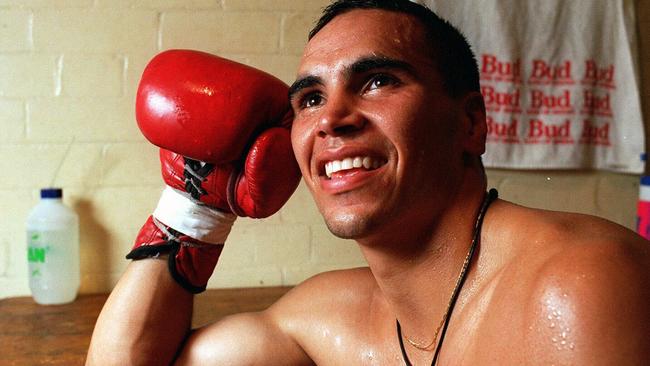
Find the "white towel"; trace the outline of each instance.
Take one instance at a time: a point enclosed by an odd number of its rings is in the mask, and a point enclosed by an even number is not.
[[[488,112],[488,142],[484,162],[487,167],[530,169],[599,169],[640,174],[644,168],[639,156],[645,148],[639,88],[634,6],[634,0],[419,0],[459,28],[466,36],[475,51],[481,72],[481,82]]]

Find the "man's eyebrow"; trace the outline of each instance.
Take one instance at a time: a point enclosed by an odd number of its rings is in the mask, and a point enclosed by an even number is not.
[[[303,89],[311,87],[315,85],[322,85],[323,83],[322,78],[315,76],[311,75],[307,76],[297,79],[290,87],[288,93],[289,100],[291,101],[296,93]]]
[[[347,68],[346,73],[346,77],[349,77],[354,74],[361,74],[376,69],[395,69],[404,70],[409,72],[413,72],[413,66],[407,62],[385,56],[367,56],[356,61]]]

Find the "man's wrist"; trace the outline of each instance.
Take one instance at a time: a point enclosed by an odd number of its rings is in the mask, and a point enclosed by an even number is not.
[[[231,213],[218,210],[197,202],[182,192],[167,186],[163,192],[153,215],[158,221],[175,230],[201,242],[212,244],[224,244],[227,237],[237,216]]]

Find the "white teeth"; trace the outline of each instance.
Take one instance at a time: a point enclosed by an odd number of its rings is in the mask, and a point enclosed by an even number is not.
[[[349,157],[342,160],[335,160],[325,163],[325,172],[328,178],[331,178],[332,174],[339,171],[362,167],[369,170],[378,168],[384,163],[380,160],[376,159],[366,156],[364,157],[358,156],[353,158]]]
[[[336,172],[341,170],[341,161],[333,161],[332,164],[332,173]]]
[[[362,163],[365,169],[371,169],[373,164],[371,159],[368,157],[364,157]]]
[[[362,161],[364,160],[360,157],[355,157],[353,161],[353,167],[356,168],[361,168],[363,165]]]
[[[352,169],[353,165],[353,159],[351,158],[345,158],[341,163],[341,169],[343,170]]]

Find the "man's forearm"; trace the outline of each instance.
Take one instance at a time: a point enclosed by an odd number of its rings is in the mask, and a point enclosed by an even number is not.
[[[170,276],[167,266],[167,260],[147,259],[132,262],[110,295],[99,316],[92,337],[86,365],[139,365],[166,365],[170,364],[190,329],[191,323],[193,296],[177,284]]]

